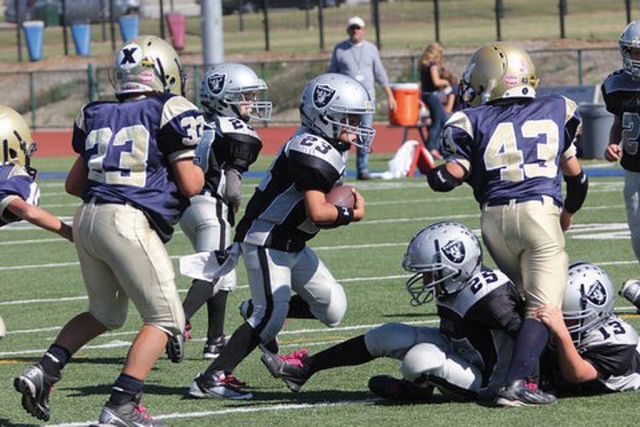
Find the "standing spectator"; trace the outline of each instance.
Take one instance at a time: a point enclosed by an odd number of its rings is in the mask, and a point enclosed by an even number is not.
[[[632,21],[625,29],[619,39],[619,45],[622,58],[623,68],[616,71],[607,77],[602,86],[602,91],[607,110],[614,115],[614,122],[610,130],[609,144],[605,152],[605,158],[611,162],[619,161],[624,170],[625,180],[623,193],[626,207],[628,226],[630,230],[632,247],[636,257],[640,262],[640,152],[639,148],[640,140],[640,110],[638,100],[640,92],[640,22]]]
[[[203,373],[195,378],[189,391],[190,396],[201,398],[222,397],[232,399],[252,399],[252,394],[242,390],[243,383],[233,377],[232,372],[259,344],[265,345],[271,342],[281,330],[287,317],[317,319],[329,327],[340,323],[347,309],[346,295],[343,289],[317,255],[306,243],[316,235],[321,228],[336,228],[362,219],[365,214],[365,199],[356,191],[352,192],[355,199],[354,208],[338,207],[327,201],[327,194],[342,178],[346,169],[346,153],[358,136],[367,145],[376,133],[373,129],[362,125],[363,115],[372,113],[374,108],[364,87],[349,77],[338,74],[323,74],[307,83],[303,91],[300,104],[301,126],[281,148],[247,206],[245,215],[237,225],[234,248],[240,247],[247,271],[251,300],[246,302],[242,310],[245,322],[237,328],[219,357]]]
[[[447,117],[438,92],[442,91],[446,95],[452,93],[450,82],[441,75],[441,70],[444,64],[444,49],[439,43],[435,42],[428,45],[423,54],[419,63],[418,68],[421,86],[421,99],[424,104],[429,110],[431,119],[431,123],[428,129],[428,133],[426,145],[427,149],[435,159],[442,159],[440,143],[440,133]]]
[[[430,171],[427,176],[429,184],[434,191],[450,191],[465,181],[470,185],[481,208],[481,224],[483,240],[497,265],[518,287],[525,300],[525,319],[519,331],[505,386],[498,394],[496,403],[503,406],[519,406],[555,403],[555,396],[539,391],[534,381],[537,364],[549,336],[549,329],[534,316],[539,306],[557,307],[561,305],[567,280],[568,257],[565,250],[564,231],[570,227],[573,214],[579,210],[586,198],[588,182],[576,157],[576,149],[573,142],[581,122],[576,103],[559,95],[536,98],[537,79],[534,65],[526,52],[509,43],[497,42],[483,46],[474,53],[462,78],[461,87],[463,100],[470,107],[453,114],[444,127],[444,149],[449,156],[446,163]],[[562,175],[567,183],[567,197],[563,200]]]
[[[39,227],[53,232],[68,240],[73,241],[71,227],[52,214],[38,206],[40,195],[39,188],[35,180],[37,171],[31,166],[31,155],[37,150],[37,145],[32,139],[30,130],[21,115],[9,107],[0,106],[0,141],[2,141],[2,153],[0,159],[0,227],[22,220],[27,221]],[[6,333],[6,327],[1,316],[0,319],[0,340]]]
[[[388,78],[377,48],[373,43],[364,40],[365,28],[365,23],[363,19],[357,16],[353,16],[347,21],[347,32],[350,38],[337,44],[334,48],[327,72],[343,74],[353,78],[364,86],[375,107],[375,93],[374,82],[377,81],[387,94],[388,108],[393,112],[396,108],[396,101],[389,85]],[[357,179],[362,180],[370,179],[368,160],[370,148],[364,147],[362,139],[353,143],[357,148],[356,166],[357,170]],[[364,115],[362,125],[371,128],[375,109],[372,113]]]
[[[243,173],[255,162],[262,147],[260,136],[249,123],[250,119],[270,120],[272,105],[266,98],[267,85],[252,69],[243,64],[225,63],[210,68],[204,75],[200,88],[201,101],[205,118],[216,129],[216,138],[205,161],[205,185],[202,192],[191,199],[190,204],[180,220],[180,225],[197,252],[209,252],[213,250],[223,250],[231,244],[231,233],[242,198],[241,185]],[[167,353],[173,362],[179,363],[184,355],[184,340],[189,337],[190,320],[203,304],[207,304],[208,319],[207,338],[203,351],[203,359],[215,359],[225,345],[224,326],[227,296],[236,286],[235,269],[214,283],[195,278],[183,303],[186,321],[185,333],[172,337],[167,345]]]
[[[205,121],[198,108],[184,97],[185,79],[179,57],[168,43],[156,36],[141,36],[131,40],[116,53],[111,76],[118,102],[99,101],[85,105],[75,120],[73,132],[73,148],[79,155],[72,167],[65,182],[67,192],[84,200],[75,215],[73,234],[89,301],[89,309],[69,321],[38,363],[27,368],[14,381],[15,389],[22,394],[22,404],[25,410],[40,420],[48,421],[50,417],[49,397],[53,384],[60,380],[63,368],[81,347],[104,332],[121,327],[126,320],[129,298],[134,303],[144,323],[130,348],[123,368],[99,417],[99,423],[121,426],[166,426],[163,422],[152,419],[140,403],[145,379],[162,353],[170,336],[181,333],[184,327],[184,314],[175,283],[173,265],[164,245],[171,237],[174,226],[188,202],[188,198],[199,193],[204,181],[202,169],[194,163],[194,149],[202,137]]]

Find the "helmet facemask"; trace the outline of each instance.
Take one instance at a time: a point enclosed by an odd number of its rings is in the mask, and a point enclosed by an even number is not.
[[[634,21],[629,23],[619,38],[619,46],[622,58],[623,68],[633,79],[640,79],[640,25]]]
[[[482,269],[482,249],[475,235],[465,225],[449,222],[442,222],[430,225],[417,234],[410,243],[403,259],[403,269],[415,273],[406,283],[406,288],[411,297],[411,304],[417,306],[430,302],[434,295],[440,300],[448,298],[456,294],[466,287],[468,280]]]
[[[232,63],[225,63],[213,67],[206,71],[200,86],[201,103],[207,116],[212,117],[234,117],[239,118],[247,122],[251,119],[269,121],[272,113],[272,104],[268,99],[268,88],[266,83],[250,68],[242,64]]]
[[[365,89],[360,83],[349,77],[340,74],[328,73],[319,76],[309,82],[303,91],[300,104],[301,124],[320,136],[325,137],[338,151],[347,151],[352,144],[370,152],[370,147],[376,132],[373,128],[362,124],[362,116],[375,113],[374,105]]]

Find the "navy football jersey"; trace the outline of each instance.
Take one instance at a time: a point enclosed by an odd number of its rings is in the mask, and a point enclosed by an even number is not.
[[[440,332],[449,339],[453,349],[482,370],[483,387],[490,384],[497,387],[503,382],[510,362],[513,345],[522,320],[523,303],[514,285],[502,271],[486,269],[470,278],[469,282],[460,292],[449,298],[436,300],[437,314],[441,319]]]
[[[85,202],[94,200],[98,203],[129,203],[144,212],[150,223],[164,242],[169,240],[173,232],[173,227],[188,204],[188,199],[181,194],[171,176],[170,163],[180,160],[193,157],[195,147],[200,139],[205,122],[199,109],[183,97],[170,94],[161,94],[124,102],[96,102],[87,104],[76,118],[73,134],[73,148],[83,159],[88,171],[88,185],[82,197]]]
[[[599,374],[599,378],[594,381],[577,385],[566,382],[559,373],[558,362],[558,356],[552,345],[548,347],[548,352],[543,359],[543,372],[553,379],[553,387],[561,393],[589,393],[636,390],[640,389],[640,353],[638,348],[639,340],[636,330],[628,323],[615,315],[611,315],[602,325],[584,334],[577,346],[578,353],[586,360],[593,365]]]
[[[640,172],[640,152],[639,148],[640,140],[640,81],[634,80],[628,73],[623,70],[618,70],[607,77],[601,87],[605,103],[606,109],[619,118],[622,128],[621,139],[622,157],[620,163],[623,168],[635,172]]]
[[[341,178],[346,170],[346,153],[342,153],[321,137],[311,134],[304,128],[300,128],[281,148],[270,166],[266,176],[259,185],[248,204],[244,215],[236,229],[235,241],[244,242],[285,251],[294,252],[302,250],[306,242],[317,234],[319,229],[307,216],[303,194],[306,190],[317,190],[328,193]]]
[[[561,160],[575,156],[576,150],[573,142],[581,120],[575,102],[561,96],[550,96],[507,103],[494,103],[470,108],[454,113],[446,123],[443,133],[443,148],[450,156],[449,160],[459,162],[469,173],[466,181],[473,187],[475,198],[481,206],[487,202],[538,197],[545,195],[552,197],[558,206],[563,206],[562,175],[559,169]]]
[[[205,176],[205,187],[202,191],[209,191],[215,197],[224,200],[224,171],[231,167],[242,173],[246,172],[256,160],[263,145],[260,137],[252,126],[239,118],[229,117],[215,117],[211,123],[215,127],[216,137],[213,143],[209,161],[209,168]]]
[[[26,169],[19,165],[9,164],[0,165],[0,227],[13,222],[21,220],[7,209],[8,205],[17,197],[32,205],[39,206],[40,196],[39,188],[32,176],[28,173]]]

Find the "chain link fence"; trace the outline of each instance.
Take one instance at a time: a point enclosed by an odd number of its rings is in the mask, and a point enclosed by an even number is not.
[[[3,95],[3,103],[22,113],[33,128],[69,128],[83,105],[90,101],[115,99],[109,76],[109,68],[90,65],[84,70],[37,71],[26,73],[7,73],[0,71],[0,79],[4,88],[12,88]],[[590,49],[534,50],[530,52],[543,86],[599,85],[609,73],[620,66],[620,55],[616,48]],[[298,123],[298,100],[303,87],[308,80],[325,71],[327,60],[297,61],[247,62],[269,84],[269,95],[275,107],[271,125]],[[383,56],[383,61],[391,82],[418,82],[417,71],[418,55]],[[204,71],[201,66],[191,65],[185,68],[187,75],[187,97],[199,106],[199,84]],[[469,54],[453,54],[445,56],[446,66],[459,76],[464,69],[469,58]],[[386,121],[386,97],[378,86],[378,100],[376,121]]]

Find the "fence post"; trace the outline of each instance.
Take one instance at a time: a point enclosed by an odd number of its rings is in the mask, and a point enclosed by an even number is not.
[[[32,115],[32,120],[31,128],[35,130],[37,126],[36,125],[36,106],[35,91],[34,76],[34,72],[29,72],[29,90],[30,108]]]
[[[583,72],[582,53],[582,49],[578,49],[577,51],[578,63],[578,81],[579,85],[583,85]]]
[[[441,42],[440,39],[440,32],[439,25],[440,21],[439,6],[439,0],[434,0],[434,17],[435,37],[435,41],[439,43]]]
[[[88,86],[89,102],[93,102],[95,97],[94,86],[94,71],[93,66],[90,62],[87,66],[87,76]]]
[[[200,101],[201,103],[200,94],[200,89],[199,91],[200,83],[201,79],[199,75],[199,68],[197,65],[193,65],[194,85],[194,89],[196,101],[196,105],[201,106]]]

